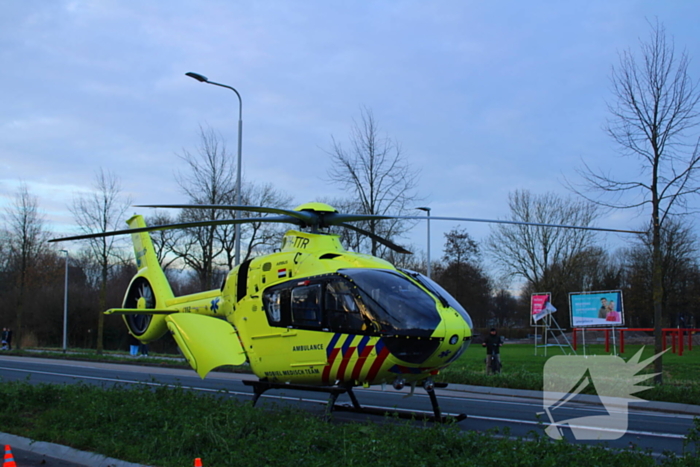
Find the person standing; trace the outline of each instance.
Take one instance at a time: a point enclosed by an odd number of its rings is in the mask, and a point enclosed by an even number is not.
[[[486,362],[486,374],[500,373],[501,366],[500,353],[500,346],[502,345],[502,341],[495,328],[491,328],[490,332],[482,344],[482,346],[486,348],[487,353]]]
[[[141,343],[133,334],[129,333],[130,355],[134,357],[138,356],[138,354]]]
[[[7,327],[9,328],[4,328],[2,339],[4,344],[5,342],[7,347],[6,350],[12,350],[12,344],[11,346],[12,338],[12,332],[11,328]]]

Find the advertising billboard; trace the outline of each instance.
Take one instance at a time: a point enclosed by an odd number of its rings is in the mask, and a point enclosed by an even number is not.
[[[570,300],[571,322],[572,327],[611,326],[620,326],[624,324],[624,319],[622,295],[621,291],[618,290],[614,291],[588,292],[569,293]]]
[[[551,293],[536,293],[531,295],[531,324],[534,324],[546,316],[556,311],[556,308],[551,303]]]

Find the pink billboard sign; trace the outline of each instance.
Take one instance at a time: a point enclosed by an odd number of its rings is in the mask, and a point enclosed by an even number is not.
[[[551,303],[551,293],[541,293],[537,294],[531,294],[531,320],[534,324],[546,316],[556,311],[556,309]]]

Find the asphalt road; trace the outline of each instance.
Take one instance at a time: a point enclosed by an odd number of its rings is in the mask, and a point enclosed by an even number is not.
[[[118,384],[180,385],[203,393],[215,393],[225,389],[231,397],[252,398],[252,389],[242,383],[244,379],[254,380],[255,376],[214,372],[203,380],[190,370],[130,365],[58,360],[0,355],[0,378],[5,381],[24,380],[34,383],[72,384],[78,382],[103,386]],[[627,427],[601,428],[598,416],[611,415],[594,396],[579,396],[555,412],[555,420],[578,419],[574,424],[583,432],[596,436],[620,438],[603,442],[614,449],[635,446],[641,449],[650,449],[653,455],[660,455],[665,451],[682,452],[684,439],[693,425],[693,416],[700,416],[700,406],[662,403],[632,403],[629,407]],[[542,392],[524,391],[457,385],[451,385],[447,388],[435,390],[443,412],[454,415],[464,413],[468,417],[457,425],[467,431],[509,428],[510,436],[525,437],[533,431],[542,433],[549,424],[549,417],[543,414]],[[408,388],[398,392],[392,388],[371,387],[354,389],[358,399],[363,406],[388,409],[397,408],[428,414],[432,413],[430,400],[422,389],[417,389],[413,396],[407,398]],[[283,389],[267,391],[261,398],[259,405],[281,402],[298,405],[308,411],[322,413],[328,399],[324,393]],[[345,412],[335,412],[334,419],[339,421],[366,419],[368,415]],[[604,441],[577,441],[569,427],[562,430],[565,437],[573,443],[596,444]],[[349,397],[341,394],[337,404],[350,404]],[[618,410],[624,415],[626,402],[622,400]],[[62,467],[82,464],[56,464],[44,463],[43,466],[56,465]],[[17,464],[29,467],[33,464]],[[368,417],[380,421],[379,417]]]

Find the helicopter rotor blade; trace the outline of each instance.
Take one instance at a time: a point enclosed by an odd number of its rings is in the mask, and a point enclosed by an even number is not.
[[[409,220],[440,220],[528,226],[585,230],[621,233],[643,234],[644,232],[632,230],[596,227],[507,220],[435,216],[413,216],[358,214],[342,214],[335,211],[293,210],[260,206],[228,205],[213,205],[172,204],[168,205],[136,205],[136,207],[157,208],[202,209],[219,209],[268,214],[278,214],[278,216],[238,219],[229,219],[202,221],[154,226],[136,229],[130,229],[73,236],[52,239],[48,242],[54,242],[107,237],[126,234],[174,229],[250,223],[262,222],[271,223],[288,223],[303,227],[310,227],[314,230],[335,225],[342,226],[367,236],[397,252],[406,253],[412,253],[402,247],[372,233],[347,223],[371,220],[402,219]]]
[[[334,213],[328,213],[323,218],[323,223],[325,226],[336,225],[343,225],[347,222],[354,222],[370,220],[381,220],[401,218],[401,216],[387,215],[354,214]]]
[[[370,238],[395,251],[399,253],[408,254],[412,254],[412,252],[384,238],[374,234],[370,232],[355,226],[348,224],[343,223],[333,224],[338,225],[349,229],[357,232]]]
[[[347,222],[376,219],[376,220],[391,219],[420,220],[442,220],[468,222],[474,222],[496,224],[521,225],[525,226],[544,227],[587,230],[620,233],[645,234],[645,232],[633,230],[619,229],[590,226],[582,226],[520,221],[471,218],[434,216],[427,217],[423,216],[361,215],[336,214],[331,217],[333,223],[328,225],[337,225],[336,220],[340,220],[340,222]]]
[[[224,209],[239,210],[251,212],[270,213],[287,215],[299,219],[307,226],[327,227],[333,225],[340,225],[350,222],[373,220],[400,219],[411,220],[427,220],[426,216],[377,215],[369,214],[348,214],[333,212],[296,211],[283,209],[255,206],[215,205],[140,205],[136,207],[147,207],[211,209]],[[520,221],[473,218],[434,216],[430,216],[430,220],[441,220],[498,224],[517,225],[585,230],[620,233],[644,234],[644,232],[632,230],[608,228],[589,226],[581,226]]]
[[[434,216],[430,216],[430,220],[443,220],[454,221],[473,222],[497,224],[501,224],[518,225],[540,227],[563,228],[568,229],[587,230],[609,232],[622,233],[643,234],[644,232],[632,230],[608,228],[589,226],[581,226],[561,224],[542,223],[534,222],[489,219],[471,218],[452,217]],[[427,220],[427,216],[409,216],[406,218],[415,219]]]
[[[152,226],[142,228],[121,230],[65,237],[50,239],[50,243],[56,242],[78,240],[94,238],[100,238],[145,232],[201,227],[264,222],[271,223],[290,223],[298,225],[302,223],[298,219],[285,216],[277,216],[275,217],[247,218],[243,219],[232,219],[214,220],[193,222]]]
[[[167,205],[136,205],[133,207],[154,208],[194,209],[207,209],[230,210],[261,213],[285,215],[295,218],[301,221],[306,225],[315,225],[314,221],[318,220],[318,214],[306,211],[296,211],[292,210],[259,206],[231,205],[211,205],[189,204],[169,204]]]
[[[385,215],[347,214],[342,214],[334,212],[299,211],[261,206],[233,205],[177,204],[159,204],[157,205],[134,205],[134,207],[149,208],[195,209],[208,210],[235,210],[249,212],[282,214],[296,218],[303,222],[307,226],[329,227],[335,225],[341,225],[346,222],[354,222],[368,220],[383,220],[396,218],[401,216]]]

